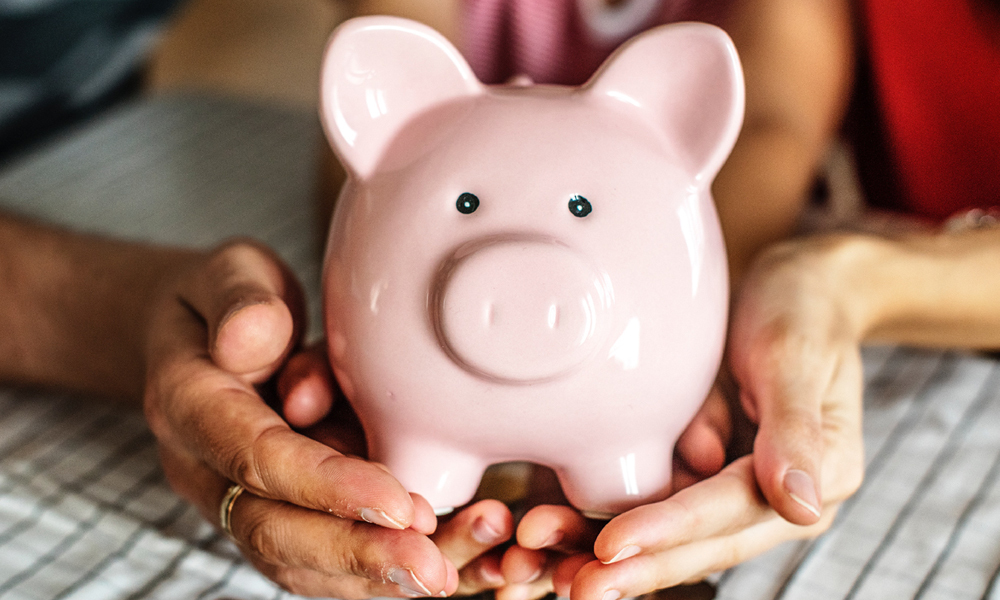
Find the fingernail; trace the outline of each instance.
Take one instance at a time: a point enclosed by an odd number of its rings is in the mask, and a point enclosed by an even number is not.
[[[530,586],[526,585],[513,585],[505,587],[504,597],[508,600],[528,600],[531,596],[532,590]]]
[[[361,519],[369,523],[392,529],[403,530],[407,528],[404,525],[388,516],[385,512],[377,509],[365,508],[361,508],[358,514]]]
[[[543,568],[539,568],[534,572],[525,580],[519,583],[525,584],[529,584],[534,582],[538,580],[542,576],[543,572]]]
[[[388,579],[410,594],[421,596],[430,596],[432,595],[428,588],[420,581],[410,569],[398,568],[391,571],[388,575]]]
[[[607,591],[603,594],[602,600],[619,600],[622,596],[621,592],[617,590],[612,589]]]
[[[634,556],[641,552],[641,548],[635,545],[627,545],[620,550],[613,558],[607,561],[600,561],[604,564],[612,564]]]
[[[484,565],[480,570],[480,575],[485,583],[495,586],[501,586],[505,583],[505,579],[499,570],[492,566]]]
[[[815,485],[811,477],[805,472],[801,470],[793,469],[786,472],[784,479],[784,486],[786,491],[794,501],[808,510],[818,518],[821,514],[819,504],[818,496]]]
[[[563,540],[564,536],[563,532],[561,530],[557,530],[550,535],[538,548],[548,548],[553,547],[560,543]]]
[[[479,517],[474,522],[471,529],[472,537],[480,544],[491,547],[500,541],[501,537],[501,533],[497,530],[483,517]]]

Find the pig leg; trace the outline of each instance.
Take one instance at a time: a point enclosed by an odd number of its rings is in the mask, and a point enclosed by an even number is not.
[[[433,440],[395,438],[373,446],[374,460],[384,463],[392,473],[408,491],[420,494],[430,503],[438,515],[448,514],[456,507],[468,503],[475,494],[487,465],[482,458]]]
[[[669,494],[671,478],[673,444],[665,446],[661,443],[651,443],[640,447],[634,444],[628,446],[626,451],[579,457],[571,463],[556,470],[567,499],[585,515],[591,518],[609,519],[636,506],[664,499]]]

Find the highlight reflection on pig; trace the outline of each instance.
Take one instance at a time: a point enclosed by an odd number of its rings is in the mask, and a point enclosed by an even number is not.
[[[441,512],[470,501],[488,464],[524,459],[553,467],[571,504],[591,514],[611,515],[664,497],[669,491],[673,445],[707,395],[719,364],[725,334],[728,288],[724,246],[709,187],[736,140],[743,113],[743,79],[732,44],[720,29],[692,22],[653,29],[628,42],[581,88],[530,85],[484,86],[445,38],[422,25],[385,16],[348,20],[334,35],[324,63],[321,112],[328,138],[350,174],[335,211],[324,269],[324,309],[330,356],[338,381],[363,422],[372,459],[385,463],[408,490],[422,494]]]

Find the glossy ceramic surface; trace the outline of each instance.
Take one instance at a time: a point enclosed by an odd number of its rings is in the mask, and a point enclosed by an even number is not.
[[[370,17],[348,21],[335,32],[324,62],[321,111],[327,136],[350,174],[334,213],[324,272],[325,323],[333,370],[364,424],[372,458],[386,464],[403,484],[442,510],[467,503],[489,463],[526,459],[554,467],[569,500],[585,512],[611,514],[663,497],[668,493],[673,445],[704,399],[718,368],[725,334],[728,293],[724,246],[709,187],[736,140],[743,113],[743,80],[733,45],[720,29],[690,22],[654,29],[628,42],[581,89],[519,84],[492,88],[478,82],[457,50],[432,29],[396,18]]]

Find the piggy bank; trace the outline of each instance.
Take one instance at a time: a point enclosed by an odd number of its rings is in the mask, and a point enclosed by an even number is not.
[[[536,85],[521,81],[498,87],[481,84],[457,50],[433,29],[398,18],[370,17],[347,21],[333,34],[323,65],[320,108],[325,133],[349,174],[334,211],[324,263],[323,307],[329,354],[336,379],[362,421],[371,459],[384,463],[408,490],[423,495],[440,514],[471,500],[487,465],[507,461],[530,461],[553,468],[569,502],[589,515],[608,516],[666,496],[669,492],[674,444],[704,400],[719,367],[727,320],[728,278],[724,244],[709,187],[736,140],[743,114],[743,78],[732,43],[718,27],[687,22],[653,29],[624,44],[582,88]]]

